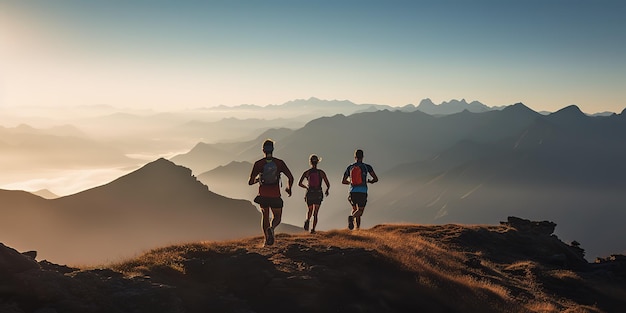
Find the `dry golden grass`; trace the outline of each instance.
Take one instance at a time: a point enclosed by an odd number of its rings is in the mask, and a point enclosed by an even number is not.
[[[182,256],[192,251],[205,251],[211,249],[211,244],[207,243],[185,243],[151,250],[138,257],[131,260],[111,264],[110,267],[129,276],[141,276],[148,272],[168,270],[184,274],[184,266],[180,263],[186,259]]]
[[[113,264],[112,268],[132,277],[149,273],[184,274],[185,268],[182,262],[191,255],[228,254],[242,249],[265,256],[281,272],[298,272],[307,270],[305,266],[286,256],[284,250],[290,247],[301,249],[300,253],[306,254],[306,249],[317,249],[323,247],[337,247],[342,249],[357,248],[378,253],[405,270],[415,274],[415,283],[424,291],[441,295],[442,299],[454,299],[465,305],[473,312],[551,312],[591,313],[604,312],[594,307],[579,305],[570,300],[559,298],[545,291],[536,273],[543,270],[553,279],[563,281],[581,281],[581,277],[572,271],[564,270],[545,271],[535,261],[521,260],[508,264],[497,264],[484,257],[480,251],[464,251],[448,243],[464,229],[488,229],[495,232],[506,232],[506,228],[498,227],[450,225],[436,226],[397,225],[383,225],[372,229],[355,231],[339,230],[320,232],[314,236],[302,234],[294,235],[278,234],[276,246],[268,248],[261,247],[259,237],[233,241],[192,243],[183,244],[152,250],[137,258]],[[471,260],[480,260],[479,265],[469,266]],[[610,286],[595,285],[596,289],[601,290]]]
[[[406,268],[419,274],[420,282],[443,293],[464,297],[466,301],[475,301],[477,306],[487,302],[493,307],[502,307],[511,312],[517,311],[511,301],[509,290],[488,280],[482,279],[467,270],[464,264],[468,259],[466,254],[452,250],[442,244],[418,235],[416,231],[412,235],[405,232],[391,232],[361,231],[343,240],[342,244],[349,246],[365,242],[368,248],[380,251]],[[401,229],[409,229],[416,225],[396,225]],[[370,240],[361,240],[361,236]]]

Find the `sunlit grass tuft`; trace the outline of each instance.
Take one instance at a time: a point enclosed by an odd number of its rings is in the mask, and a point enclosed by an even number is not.
[[[181,262],[185,260],[184,255],[194,251],[202,251],[211,249],[212,244],[208,243],[187,243],[160,248],[151,250],[136,258],[130,260],[112,264],[111,268],[121,272],[128,276],[142,276],[150,272],[160,272],[167,271],[174,273],[184,274],[184,267]]]

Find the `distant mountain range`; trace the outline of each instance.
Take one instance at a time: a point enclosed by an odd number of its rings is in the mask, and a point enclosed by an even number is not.
[[[170,152],[189,144],[188,152],[153,162],[106,185],[52,200],[17,191],[0,191],[1,214],[0,236],[21,250],[36,249],[52,258],[68,256],[84,262],[131,253],[170,241],[223,239],[258,234],[258,211],[251,202],[257,187],[246,184],[252,162],[262,157],[261,144],[268,137],[276,140],[276,156],[286,161],[296,179],[308,168],[308,156],[314,152],[322,157],[321,167],[329,176],[332,186],[320,212],[319,230],[344,228],[349,211],[346,186],[340,184],[341,176],[357,148],[365,149],[365,162],[372,164],[381,180],[370,188],[370,196],[364,220],[364,227],[390,222],[431,223],[493,223],[508,215],[526,216],[538,220],[553,220],[566,225],[559,230],[561,238],[582,242],[591,257],[626,251],[626,242],[614,238],[626,238],[626,231],[618,225],[624,216],[623,205],[626,147],[626,113],[590,116],[571,106],[550,114],[538,113],[520,103],[500,108],[490,108],[476,101],[455,100],[436,105],[426,98],[417,106],[394,108],[378,105],[358,105],[348,101],[330,101],[311,98],[274,106],[260,107],[250,105],[231,108],[205,108],[173,114],[115,114],[83,120],[84,125],[91,123],[95,129],[108,125],[112,132],[106,140],[96,139],[79,127],[37,129],[26,125],[0,129],[0,147],[6,155],[23,156],[19,161],[33,168],[59,159],[58,166],[133,165],[139,161],[128,156],[133,152]],[[294,186],[294,196],[285,199],[284,221],[300,227],[305,215],[304,190]],[[223,114],[241,114],[241,119],[215,120],[220,109]],[[136,131],[113,127],[115,120],[137,126]],[[19,172],[15,159],[4,159],[3,167]],[[102,255],[87,254],[92,244],[102,245]],[[227,140],[197,142],[205,138],[231,138]],[[282,108],[289,117],[277,117]],[[317,116],[306,122],[306,116]]]
[[[448,102],[443,102],[438,105],[434,104],[429,98],[422,100],[416,109],[430,115],[446,115],[458,113],[462,112],[466,110],[473,113],[481,113],[493,110],[494,108],[489,107],[477,101],[472,101],[471,103],[467,103],[465,99],[460,100],[452,100]]]
[[[0,148],[2,152],[0,166],[4,173],[21,173],[24,180],[29,180],[25,173],[32,170],[55,170],[70,168],[91,168],[134,167],[159,157],[168,157],[189,150],[200,143],[235,143],[253,140],[260,134],[271,129],[284,128],[294,130],[304,127],[308,122],[323,117],[331,117],[338,114],[349,116],[356,113],[373,112],[382,110],[407,112],[422,111],[435,116],[447,115],[466,111],[475,113],[502,109],[502,107],[489,107],[477,101],[453,100],[436,105],[429,99],[422,100],[418,106],[411,104],[401,107],[394,107],[382,104],[356,104],[347,100],[324,100],[313,97],[307,99],[298,99],[281,104],[262,106],[255,105],[225,106],[187,109],[168,112],[122,109],[104,105],[63,108],[26,108],[19,112],[1,111],[0,123],[18,123],[16,127],[0,127]],[[202,172],[232,161],[226,158],[215,162],[209,161]],[[13,176],[0,181],[0,185],[14,182]],[[34,175],[31,179],[41,179]],[[29,121],[36,124],[28,126]]]
[[[354,148],[365,149],[365,162],[373,165],[381,181],[370,188],[370,199],[364,222],[368,225],[389,222],[434,223],[491,223],[507,215],[525,215],[535,219],[551,219],[572,226],[561,229],[563,238],[585,242],[591,256],[626,251],[626,242],[613,240],[616,236],[626,238],[626,233],[614,224],[624,216],[622,208],[626,171],[623,161],[626,157],[626,118],[624,113],[607,116],[588,116],[575,106],[570,106],[549,115],[540,114],[520,103],[500,109],[474,113],[466,110],[453,114],[434,116],[419,111],[407,112],[387,110],[318,118],[298,130],[284,132],[277,140],[275,155],[285,160],[297,178],[308,166],[308,157],[312,152],[322,156],[321,168],[328,172],[331,182],[331,194],[322,205],[320,227],[344,227],[349,208],[346,199],[347,189],[339,183],[345,167],[352,162]],[[245,183],[249,170],[239,163],[227,164],[231,161],[251,163],[262,156],[260,144],[269,135],[263,134],[255,140],[228,145],[211,144],[201,145],[208,153],[196,149],[172,159],[192,168],[210,186],[219,183],[232,189],[228,194],[234,197],[249,198],[251,193]],[[304,220],[304,203],[297,191],[295,196],[286,200],[285,216],[290,220]],[[193,164],[210,164],[215,155],[220,161],[220,174]],[[602,231],[603,225],[615,226],[610,234]],[[225,156],[214,151],[222,151]]]

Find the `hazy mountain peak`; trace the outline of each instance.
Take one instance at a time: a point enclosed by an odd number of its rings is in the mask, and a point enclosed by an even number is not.
[[[191,176],[191,170],[183,166],[178,165],[171,161],[161,157],[161,158],[146,164],[138,171],[177,171],[189,173]]]
[[[570,105],[566,107],[555,112],[549,115],[553,118],[572,120],[578,120],[587,118],[588,116],[582,112],[578,106],[574,105]]]
[[[433,107],[437,106],[432,102],[433,101],[429,98],[424,98],[426,99],[421,100],[418,106],[418,108]]]
[[[554,113],[560,113],[558,112],[572,114],[584,115],[584,114],[577,105],[575,105],[573,104],[561,109]]]
[[[33,194],[41,197],[45,199],[54,199],[60,197],[47,189],[42,189],[31,193]]]
[[[530,111],[534,112],[534,111],[522,103],[520,102],[517,103],[506,107],[506,108],[503,109],[503,111],[518,112],[525,111]]]
[[[467,110],[474,113],[480,113],[492,110],[487,106],[477,101],[473,101],[469,104],[465,99],[457,100],[453,99],[448,102],[445,101],[438,105],[434,104],[429,98],[425,98],[427,99],[422,100],[418,106],[417,109],[425,113],[432,115],[446,115],[458,113],[462,112],[463,110]]]
[[[27,124],[21,123],[23,124],[20,124],[14,128],[15,131],[29,133],[36,131],[37,130],[33,127]]]
[[[295,106],[293,107],[306,106],[332,106],[341,105],[353,107],[357,105],[347,100],[323,100],[315,97],[311,97],[308,99],[298,99],[286,102],[282,106],[286,107]]]
[[[154,188],[159,189],[166,188],[167,185],[174,185],[178,188],[184,189],[194,187],[193,185],[200,184],[193,176],[191,169],[174,163],[164,158],[160,158],[147,164],[137,170],[119,178],[108,185],[114,184],[119,181],[127,183],[133,186],[142,186],[149,189]]]
[[[402,111],[408,111],[406,112],[414,111],[416,108],[417,107],[413,104],[406,104],[405,106],[398,108]]]

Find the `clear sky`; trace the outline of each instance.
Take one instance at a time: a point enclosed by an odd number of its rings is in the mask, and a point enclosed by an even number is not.
[[[626,105],[626,1],[579,0],[407,1],[334,0],[246,1],[235,0],[213,1],[110,0],[102,1],[66,0],[0,0],[0,107],[110,104],[114,106],[163,109],[246,104],[280,104],[293,99],[313,97],[402,106],[429,97],[436,103],[453,99],[477,100],[491,106],[522,102],[536,110],[556,110],[575,103],[585,112],[621,111]]]

